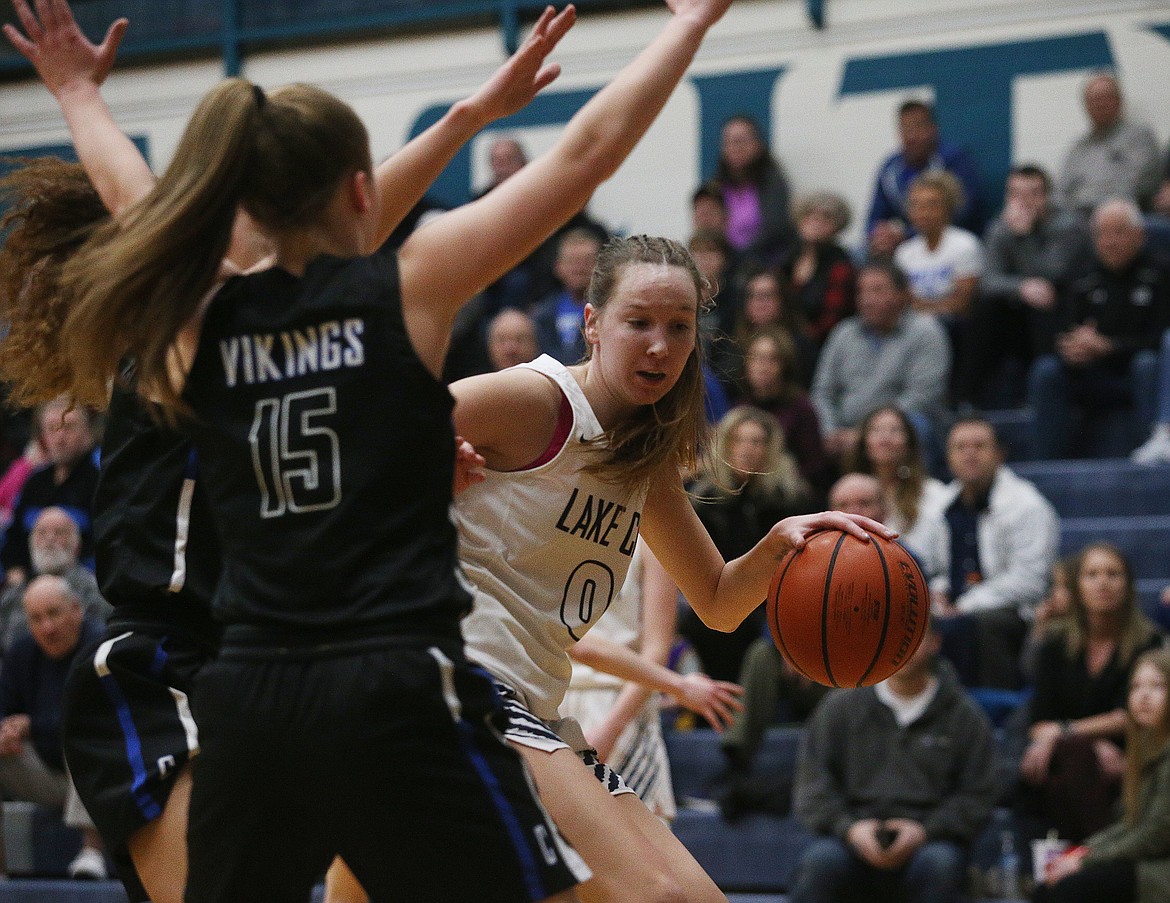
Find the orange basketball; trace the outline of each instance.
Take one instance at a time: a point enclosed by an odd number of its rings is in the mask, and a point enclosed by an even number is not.
[[[921,644],[929,612],[929,597],[924,577],[912,556],[900,544],[871,534],[868,543],[836,529],[814,534],[802,549],[788,554],[777,567],[766,604],[769,627],[776,646],[793,667],[812,681],[834,687],[859,687],[879,683],[900,669]]]

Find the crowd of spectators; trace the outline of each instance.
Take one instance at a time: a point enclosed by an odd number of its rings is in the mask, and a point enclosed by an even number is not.
[[[1161,160],[1151,129],[1126,118],[1117,78],[1098,72],[1084,86],[1089,126],[1056,174],[1027,162],[1011,169],[998,215],[986,215],[999,200],[982,196],[976,163],[941,134],[930,104],[908,99],[896,113],[900,144],[876,172],[861,248],[847,248],[839,241],[855,212],[832,190],[792,197],[788,177],[752,118],[735,115],[723,125],[717,170],[692,193],[690,249],[711,290],[700,321],[716,440],[711,464],[691,485],[697,511],[725,557],[739,556],[782,517],[830,506],[880,519],[896,528],[929,577],[935,628],[910,667],[880,688],[827,694],[788,669],[755,615],[733,634],[712,632],[685,608],[678,627],[708,675],[744,683],[746,708],[724,740],[730,774],[747,775],[764,731],[781,705],[793,721],[810,719],[794,790],[795,812],[821,838],[800,865],[793,900],[827,899],[850,882],[888,884],[923,900],[953,901],[968,845],[1005,789],[996,786],[990,728],[968,690],[1035,688],[1017,714],[1018,780],[1012,799],[1031,829],[1080,840],[1107,826],[1123,784],[1130,667],[1164,636],[1140,611],[1128,562],[1113,546],[1095,543],[1073,560],[1057,562],[1059,518],[1035,486],[1013,473],[995,428],[977,411],[1027,403],[1033,415],[1030,455],[1049,458],[1086,453],[1105,441],[1142,464],[1170,463],[1170,268],[1148,225],[1170,215],[1170,155]],[[93,581],[89,514],[100,429],[91,413],[61,400],[33,412],[0,416],[0,783],[9,795],[64,807],[78,825],[50,711],[64,668],[105,606]],[[591,271],[608,231],[586,211],[468,306],[458,324],[446,373],[450,378],[509,367],[546,353],[569,365],[583,358],[582,318]],[[521,142],[504,136],[490,146],[491,190],[527,164]],[[54,641],[39,608],[48,605],[68,636]],[[37,778],[22,777],[29,757],[39,758]]]

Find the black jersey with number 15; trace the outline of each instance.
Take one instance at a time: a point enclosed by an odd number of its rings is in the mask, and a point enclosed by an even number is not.
[[[223,622],[287,632],[307,628],[315,635],[410,634],[454,636],[471,599],[456,578],[456,534],[448,513],[453,472],[452,396],[418,360],[403,325],[395,256],[356,258],[317,257],[299,278],[280,268],[229,279],[209,305],[185,395],[196,417],[193,428],[203,480],[223,545],[224,568],[213,606]]]

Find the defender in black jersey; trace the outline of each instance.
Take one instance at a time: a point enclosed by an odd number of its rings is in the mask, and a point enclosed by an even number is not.
[[[512,267],[573,214],[630,151],[666,102],[704,37],[731,0],[672,0],[673,18],[648,48],[574,117],[553,149],[487,195],[414,232],[393,260],[368,259],[388,232],[382,201],[392,189],[371,169],[367,134],[353,111],[323,91],[297,84],[268,95],[239,78],[211,90],[195,111],[168,170],[117,229],[94,234],[67,265],[61,282],[76,311],[64,325],[74,391],[81,402],[103,397],[118,360],[129,353],[139,362],[139,386],[171,410],[190,409],[202,474],[224,551],[224,570],[212,605],[226,623],[221,657],[202,671],[192,702],[203,733],[190,805],[188,903],[229,900],[303,901],[318,870],[339,852],[373,897],[426,901],[571,899],[570,885],[589,874],[543,814],[519,760],[493,727],[501,708],[487,676],[466,664],[457,623],[469,600],[455,577],[455,534],[447,519],[453,451],[449,397],[438,381],[454,318],[464,301]],[[136,195],[128,142],[109,140],[113,125],[95,89],[97,67],[56,92],[93,179]],[[275,241],[277,262],[267,271],[234,277],[222,257],[238,205]],[[537,89],[557,74],[542,61],[573,22],[573,8],[543,14],[513,65]],[[515,90],[487,104],[494,114],[527,101],[533,90]],[[461,111],[473,121],[484,116],[482,100]],[[61,74],[41,65],[41,75],[53,84]]]
[[[66,688],[64,723],[65,753],[78,794],[102,836],[132,903],[151,899],[134,865],[178,871],[173,857],[183,860],[182,833],[177,849],[161,850],[149,840],[133,838],[144,826],[162,817],[177,783],[188,793],[186,765],[199,751],[199,734],[188,702],[197,673],[217,651],[221,629],[211,618],[210,601],[220,568],[219,545],[197,477],[193,445],[187,437],[161,427],[130,389],[114,389],[108,415],[100,473],[94,504],[98,577],[103,595],[114,607],[101,642],[79,656]],[[160,900],[157,882],[166,876],[146,877]],[[180,803],[180,818],[186,813],[186,799]],[[174,847],[174,836],[160,840]]]

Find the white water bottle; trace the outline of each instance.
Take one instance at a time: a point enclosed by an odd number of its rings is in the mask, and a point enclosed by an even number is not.
[[[999,865],[1000,875],[1000,884],[999,893],[1004,898],[1014,900],[1019,899],[1021,894],[1020,879],[1020,863],[1018,853],[1016,852],[1013,832],[1009,828],[1001,831],[1001,848]]]

